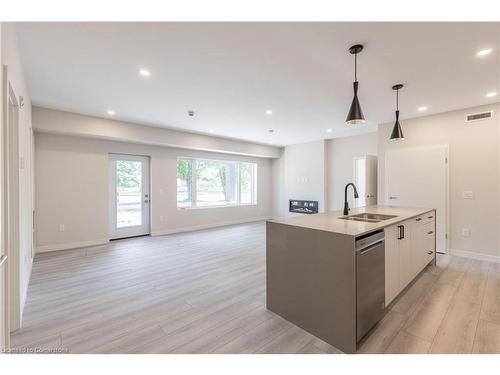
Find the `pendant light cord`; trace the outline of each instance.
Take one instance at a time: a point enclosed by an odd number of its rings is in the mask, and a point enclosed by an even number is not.
[[[357,83],[357,53],[355,53],[355,80]]]
[[[399,89],[397,89],[396,92],[397,93],[396,96],[396,110],[399,110]]]

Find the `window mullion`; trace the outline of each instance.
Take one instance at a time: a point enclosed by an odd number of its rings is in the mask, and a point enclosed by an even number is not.
[[[238,197],[237,198],[237,205],[241,205],[241,169],[240,167],[241,163],[237,163],[236,165],[237,171],[237,187],[238,185],[237,193]]]
[[[196,171],[196,159],[190,159],[191,167],[191,182],[192,202],[192,207],[197,207],[197,190]]]
[[[257,196],[256,198],[257,192],[257,164],[253,164],[252,167],[251,187],[251,195],[252,193],[251,200],[252,204],[256,204],[257,202]]]

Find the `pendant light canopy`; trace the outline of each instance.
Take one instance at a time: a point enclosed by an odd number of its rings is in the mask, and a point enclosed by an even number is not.
[[[396,117],[396,121],[393,128],[390,139],[393,140],[404,140],[404,136],[402,130],[399,120],[399,90],[404,86],[401,84],[397,84],[392,87],[393,90],[396,90],[396,109],[395,113]]]
[[[345,123],[351,125],[364,123],[365,121],[357,95],[358,91],[357,70],[357,54],[363,50],[363,45],[359,44],[350,47],[349,52],[354,55],[355,59],[354,81],[353,85],[354,91],[354,97],[347,117]]]

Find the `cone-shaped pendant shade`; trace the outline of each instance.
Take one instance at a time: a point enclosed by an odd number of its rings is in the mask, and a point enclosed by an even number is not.
[[[365,121],[361,107],[358,98],[357,94],[358,90],[358,81],[353,82],[354,90],[354,96],[348,115],[346,119],[346,124],[353,124],[351,125],[364,123]]]
[[[396,121],[393,128],[390,139],[393,140],[404,140],[404,136],[402,130],[399,120],[399,110],[396,110]]]

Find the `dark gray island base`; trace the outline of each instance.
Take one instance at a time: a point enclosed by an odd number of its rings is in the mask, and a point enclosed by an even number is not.
[[[435,213],[434,209],[384,206],[375,205],[351,210],[351,215],[346,219],[342,212],[331,212],[320,214],[299,216],[269,220],[266,227],[266,258],[267,308],[305,330],[346,353],[355,353],[362,338],[383,316],[387,308],[430,262],[435,262]]]
[[[271,222],[268,221],[266,230],[267,244],[266,256],[267,294],[267,308],[277,314],[346,353],[356,353],[356,294],[354,236]]]

